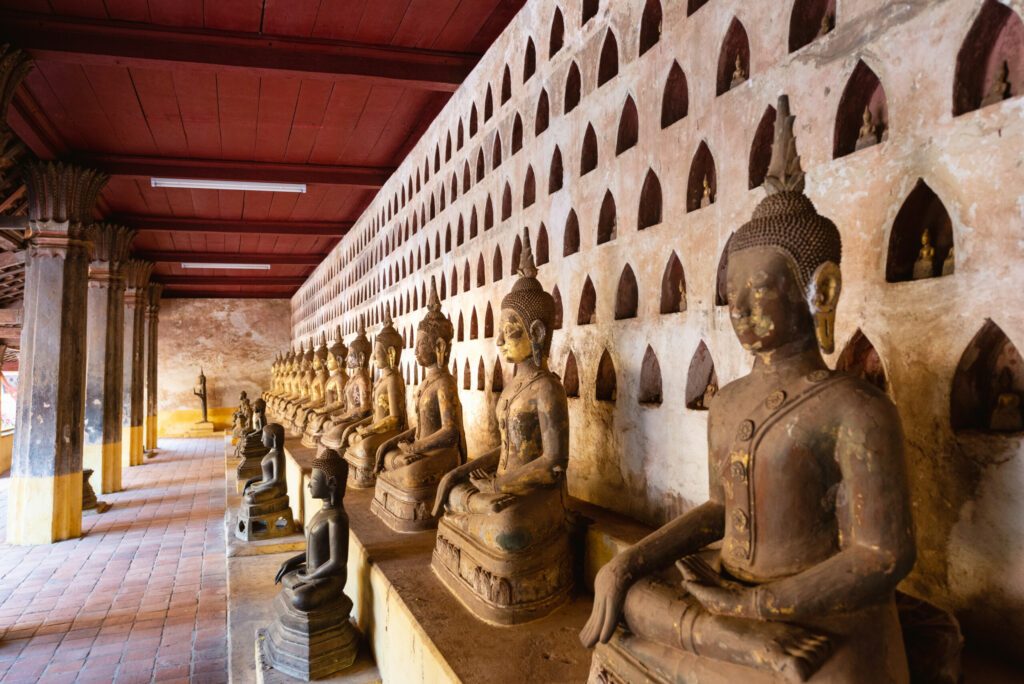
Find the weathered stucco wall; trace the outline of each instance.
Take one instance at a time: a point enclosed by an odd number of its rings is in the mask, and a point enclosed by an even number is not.
[[[192,392],[201,368],[206,375],[210,418],[218,427],[225,427],[237,405],[240,392],[245,390],[252,400],[269,386],[269,360],[289,345],[288,317],[289,300],[229,299],[166,299],[161,302],[159,329],[158,372],[159,427],[161,434],[176,434],[200,419],[200,401]]]
[[[981,0],[838,0],[835,30],[797,51],[788,50],[793,2],[711,0],[687,17],[687,1],[663,2],[662,37],[639,56],[644,0],[606,0],[582,26],[580,0],[532,0],[484,58],[356,225],[292,300],[293,338],[305,340],[340,323],[349,340],[361,315],[374,333],[387,303],[401,331],[412,337],[431,277],[445,283],[444,310],[465,333],[453,352],[473,454],[495,443],[493,375],[497,352],[487,320],[511,285],[514,243],[527,226],[537,252],[545,234],[549,261],[540,267],[540,280],[560,293],[564,326],[555,334],[551,367],[563,375],[571,351],[578,366],[579,398],[570,398],[572,458],[569,473],[572,494],[656,524],[707,498],[706,411],[686,409],[688,371],[698,346],[706,343],[720,384],[741,376],[752,363],[733,336],[726,308],[715,304],[715,286],[720,254],[730,232],[747,220],[764,191],[750,188],[750,160],[758,158],[758,124],[780,93],[789,93],[810,198],[840,227],[844,243],[844,289],[838,312],[837,358],[859,329],[874,345],[904,423],[919,552],[917,566],[905,588],[958,611],[971,638],[1010,648],[1024,639],[1024,466],[1020,433],[985,435],[951,429],[953,376],[975,334],[991,319],[1016,346],[1024,345],[1024,171],[1024,99],[1018,98],[954,117],[954,81],[988,90],[991,73],[957,73],[958,57],[984,4]],[[954,275],[910,282],[887,282],[887,254],[895,227],[910,224],[907,240],[919,241],[923,212],[897,217],[919,180],[926,182],[948,214],[956,260]],[[885,118],[884,142],[836,159],[834,149],[848,127],[859,128],[863,105],[850,109],[859,97]],[[748,80],[720,96],[715,93],[723,45],[736,40],[735,20],[743,26],[749,45]],[[663,128],[664,86],[675,61],[686,75],[687,116]],[[661,314],[663,275],[674,252],[685,274],[685,312]],[[662,221],[638,230],[642,188],[650,169],[662,187]],[[639,403],[641,370],[647,347],[657,357],[662,384],[661,403]],[[620,280],[627,264],[637,279],[638,307],[634,318],[614,320]],[[627,97],[636,103],[638,143],[617,155],[617,138]],[[597,366],[605,350],[614,366],[614,401],[596,400]],[[615,239],[597,245],[601,208],[609,191],[616,207]],[[711,207],[687,212],[688,191],[697,197],[707,174],[717,195]],[[581,176],[581,162],[589,125],[596,131],[597,167]],[[577,324],[588,277],[597,296],[593,324]],[[964,52],[1022,48],[1013,31],[998,42],[987,38]],[[569,213],[579,217],[579,251],[568,255],[564,246]],[[598,87],[601,53],[618,55],[618,74]],[[575,64],[580,72],[580,102],[568,114],[564,103]],[[564,18],[564,45],[550,55],[556,7]],[[535,120],[544,93],[549,105],[549,126],[538,134]],[[523,82],[529,40],[536,49],[536,73]],[[549,184],[557,149],[564,173],[560,190]],[[536,179],[535,202],[523,201],[530,174]],[[416,377],[410,349],[402,362],[407,379]],[[510,99],[501,101],[505,68],[510,72]],[[703,142],[713,158],[713,172],[697,152]],[[876,76],[884,94],[873,88],[859,61]],[[1024,2],[1006,1],[1018,22]],[[502,218],[506,186],[509,196],[509,218]],[[521,117],[522,149],[513,147]]]

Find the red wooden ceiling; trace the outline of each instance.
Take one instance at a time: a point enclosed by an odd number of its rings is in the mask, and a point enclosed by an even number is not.
[[[467,72],[525,2],[517,0],[0,0],[0,38],[25,47],[37,62],[12,106],[11,124],[39,157],[74,157],[103,167],[107,155],[154,159],[171,158],[200,174],[218,160],[241,161],[249,174],[274,180],[275,164],[316,165],[319,170],[350,166],[379,180],[398,164],[457,87],[450,74]],[[201,231],[166,223],[139,232],[133,247],[138,256],[161,254],[154,273],[168,281],[168,296],[290,296],[314,265],[274,263],[269,271],[182,270],[176,253],[186,262],[189,255],[325,255],[373,198],[375,182],[310,184],[306,194],[162,189],[150,188],[148,171],[121,171],[108,182],[101,199],[100,211],[111,220],[210,219]],[[347,49],[373,57],[381,49],[408,70],[377,74],[358,56],[346,67],[316,71],[324,55]],[[232,61],[238,44],[251,49],[259,68]],[[265,221],[274,221],[277,233],[252,233]],[[319,221],[320,234],[302,234],[302,225]],[[420,63],[441,69],[418,78]],[[221,45],[225,51],[207,53],[206,47]],[[219,233],[217,221],[233,221]]]

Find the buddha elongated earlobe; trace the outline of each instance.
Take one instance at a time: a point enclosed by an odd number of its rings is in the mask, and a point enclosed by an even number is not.
[[[389,369],[394,369],[396,365],[396,359],[397,353],[395,347],[389,347],[387,351],[387,355],[388,359]]]
[[[547,333],[547,329],[544,323],[539,320],[534,320],[530,326],[530,333],[533,361],[539,367],[542,365]]]
[[[435,342],[436,363],[442,366],[446,364],[447,360],[446,355],[447,346],[444,339],[438,338]]]
[[[842,286],[842,279],[839,266],[831,261],[826,261],[816,268],[812,276],[808,287],[807,298],[809,307],[815,323],[815,332],[819,346],[824,353],[832,353],[835,348],[834,326],[836,314],[836,309]]]

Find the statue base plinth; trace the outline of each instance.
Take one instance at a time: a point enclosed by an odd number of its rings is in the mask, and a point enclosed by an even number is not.
[[[354,489],[371,489],[375,487],[377,481],[377,477],[372,468],[354,462],[346,458],[350,466],[347,481],[347,487]]]
[[[483,621],[499,625],[518,625],[544,617],[569,600],[573,582],[572,559],[568,532],[561,531],[519,553],[509,553],[483,547],[471,537],[442,517],[438,524],[438,532],[430,567],[446,587],[470,612]]]
[[[266,502],[258,504],[247,504],[243,501],[240,507],[238,519],[234,527],[234,533],[237,538],[243,541],[250,541],[282,537],[295,533],[295,527],[287,494]]]
[[[437,483],[412,490],[401,489],[383,477],[378,477],[374,497],[371,503],[371,511],[394,531],[405,533],[419,532],[437,527],[438,521],[430,512],[436,495]]]
[[[343,595],[331,605],[306,613],[293,608],[285,593],[280,592],[274,602],[276,617],[267,628],[256,630],[257,672],[270,668],[304,681],[326,678],[346,670],[356,662],[359,646],[359,632],[349,619],[352,601]]]
[[[195,423],[186,430],[186,437],[199,437],[214,436],[215,432],[213,423],[209,421]]]

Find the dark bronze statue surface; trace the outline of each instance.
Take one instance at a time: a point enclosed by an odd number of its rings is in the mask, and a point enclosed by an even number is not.
[[[243,487],[251,478],[259,477],[262,472],[262,460],[270,449],[263,444],[263,430],[267,423],[265,412],[266,408],[266,403],[262,397],[253,403],[253,412],[251,420],[251,430],[246,432],[241,435],[236,446],[235,453],[238,458],[242,459],[236,469],[238,484]]]
[[[839,230],[805,198],[787,98],[781,98],[767,196],[756,209],[752,220],[734,233],[728,244],[728,304],[734,332],[755,358],[751,373],[722,387],[710,402],[708,437],[710,498],[615,557],[597,574],[593,612],[580,637],[585,646],[598,646],[592,668],[592,681],[746,681],[908,682],[908,669],[894,597],[895,586],[914,566],[915,550],[899,415],[887,395],[861,378],[828,370],[820,351],[833,351],[834,316],[841,287]],[[629,629],[616,631],[621,618]]]
[[[294,533],[294,525],[288,497],[284,447],[285,433],[283,426],[273,422],[262,429],[262,442],[267,451],[261,462],[262,475],[250,479],[244,486],[235,533],[238,538],[247,541],[283,536]]]
[[[201,411],[202,419],[196,423],[208,423],[208,402],[206,377],[202,369],[197,379],[197,383],[193,388],[193,394],[199,398],[201,403]]]
[[[456,382],[448,368],[448,357],[454,335],[453,324],[442,313],[435,285],[432,280],[428,312],[418,327],[415,352],[417,363],[425,369],[425,379],[416,393],[417,428],[392,432],[388,439],[379,442],[376,449],[363,451],[361,463],[369,462],[371,472],[380,471],[371,510],[396,531],[411,532],[435,527],[437,518],[431,511],[438,484],[444,475],[465,461],[465,439],[463,430],[462,411]],[[400,376],[395,368],[394,373],[401,384]],[[358,443],[354,443],[349,452],[353,452]],[[404,390],[402,414],[404,419]]]
[[[538,282],[528,235],[524,230],[523,250],[519,266],[520,277],[502,302],[500,327],[496,342],[502,356],[517,369],[497,402],[497,416],[501,440],[499,448],[452,470],[440,481],[433,514],[445,513],[439,522],[432,568],[445,585],[479,618],[498,624],[517,624],[545,616],[566,600],[573,585],[572,564],[565,500],[565,477],[568,464],[569,422],[566,394],[560,379],[547,368],[555,311],[554,299]]]
[[[329,677],[351,666],[357,657],[359,634],[349,618],[353,603],[343,592],[346,583],[349,539],[349,521],[343,505],[348,465],[334,450],[324,449],[313,462],[308,488],[312,497],[322,500],[323,505],[306,526],[306,551],[283,562],[274,581],[283,586],[274,603],[275,620],[266,628],[258,631],[257,641],[263,662],[283,672],[307,681]]]
[[[252,407],[245,391],[242,391],[239,399],[239,406],[232,416],[232,437],[237,439],[246,433],[250,431],[252,419]]]

